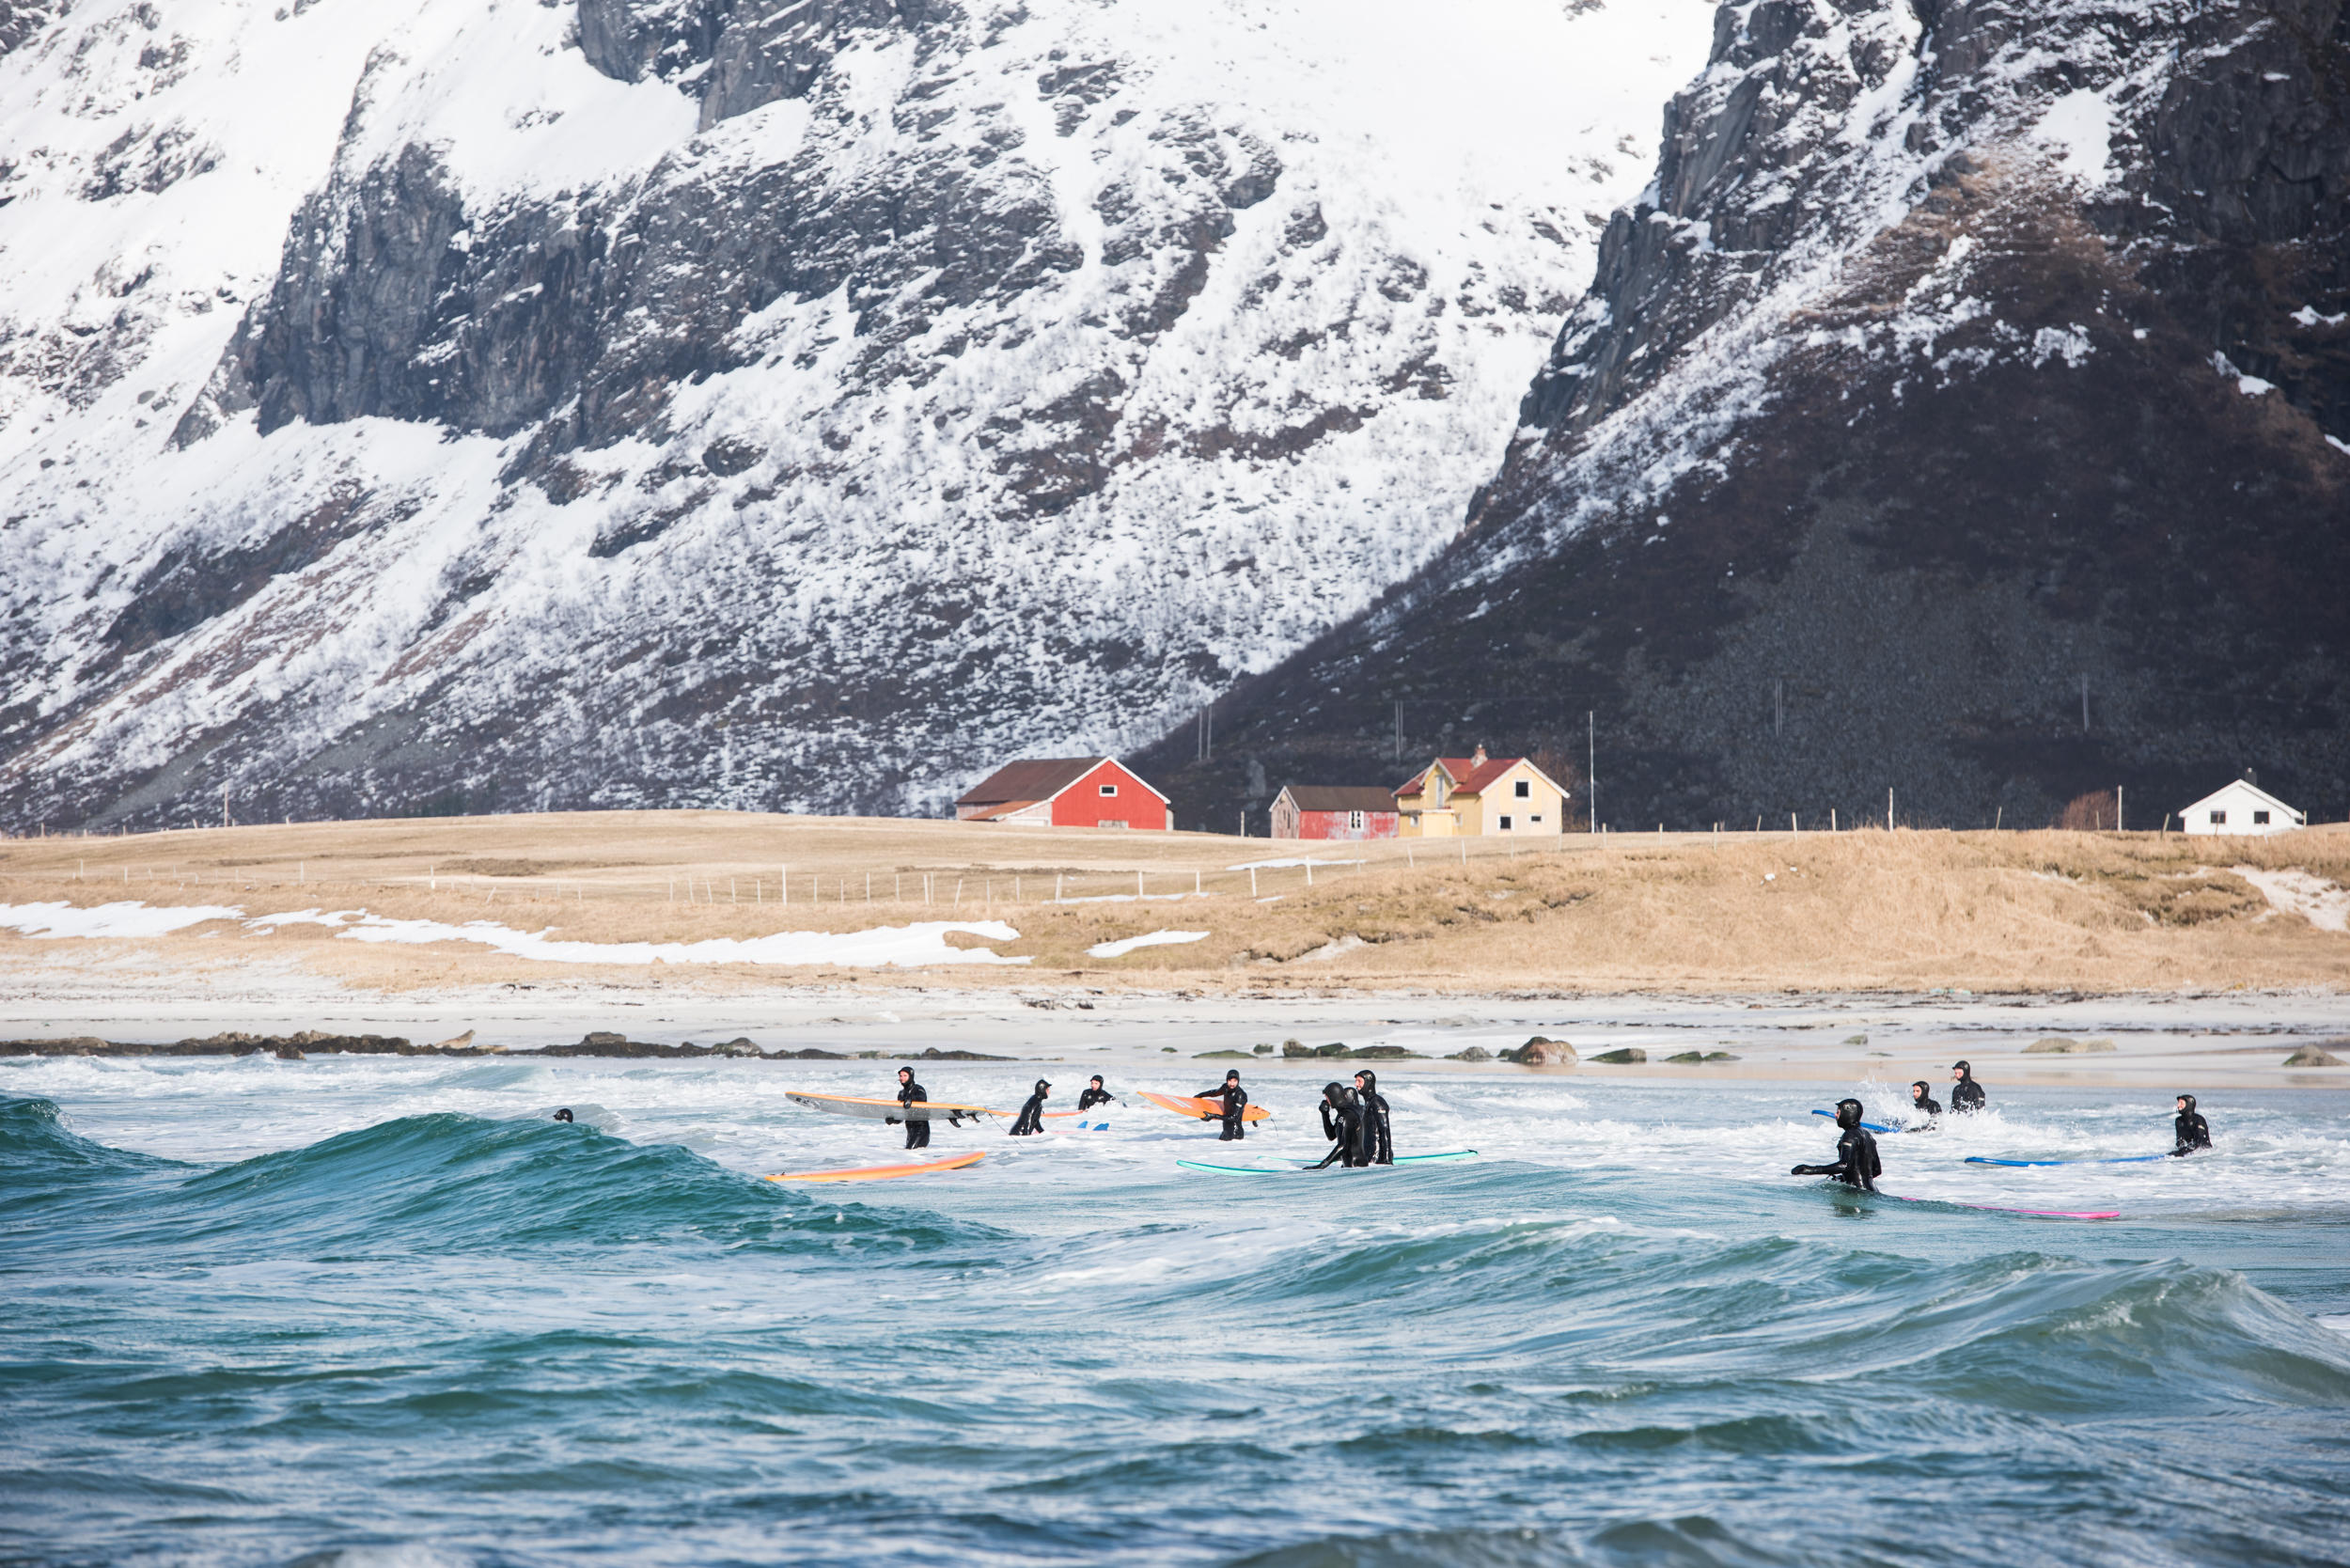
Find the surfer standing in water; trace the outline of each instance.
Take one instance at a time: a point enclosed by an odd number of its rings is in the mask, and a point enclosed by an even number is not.
[[[1076,1108],[1081,1112],[1090,1109],[1095,1105],[1110,1103],[1113,1098],[1104,1087],[1104,1080],[1102,1074],[1093,1074],[1089,1080],[1089,1085],[1080,1094]]]
[[[2174,1124],[2176,1142],[2172,1155],[2184,1156],[2195,1151],[2213,1148],[2210,1132],[2204,1118],[2197,1112],[2197,1098],[2189,1093],[2177,1096],[2175,1104],[2177,1113]]]
[[[1333,1140],[1332,1150],[1312,1169],[1325,1168],[1335,1162],[1350,1168],[1368,1162],[1361,1158],[1363,1111],[1359,1097],[1337,1081],[1325,1084],[1319,1108],[1325,1136]]]
[[[1375,1071],[1365,1069],[1355,1074],[1355,1080],[1361,1114],[1361,1134],[1358,1163],[1365,1165],[1393,1165],[1393,1152],[1388,1102],[1377,1090]]]
[[[1952,1114],[1973,1114],[1985,1110],[1986,1095],[1981,1085],[1973,1078],[1970,1063],[1963,1059],[1951,1065],[1952,1086],[1950,1107]]]
[[[897,1098],[901,1106],[910,1106],[913,1103],[928,1101],[927,1090],[916,1080],[911,1067],[902,1067],[897,1072],[900,1087]],[[910,1111],[905,1119],[906,1139],[904,1147],[910,1150],[929,1147],[931,1128],[927,1118],[916,1118]]]
[[[1925,1080],[1917,1080],[1911,1085],[1913,1099],[1913,1111],[1925,1119],[1925,1126],[1913,1130],[1922,1130],[1933,1125],[1942,1114],[1943,1107],[1931,1094],[1930,1087]]]
[[[1223,1129],[1219,1136],[1220,1142],[1245,1138],[1244,1114],[1249,1101],[1240,1080],[1240,1074],[1236,1070],[1228,1070],[1224,1084],[1219,1088],[1202,1091],[1197,1099],[1220,1102]],[[1202,1117],[1203,1121],[1216,1120],[1216,1117]]]
[[[1875,1192],[1874,1178],[1883,1172],[1874,1137],[1861,1125],[1863,1106],[1857,1099],[1846,1098],[1837,1104],[1835,1121],[1842,1132],[1837,1147],[1837,1162],[1825,1165],[1796,1165],[1790,1169],[1793,1175],[1825,1176],[1864,1191]]]
[[[1035,1083],[1033,1091],[1020,1109],[1010,1136],[1029,1136],[1042,1133],[1041,1121],[1051,1086],[1048,1081],[1040,1078]]]

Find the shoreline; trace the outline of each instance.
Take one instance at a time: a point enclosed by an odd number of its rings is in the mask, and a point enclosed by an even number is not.
[[[552,1062],[569,1059],[964,1061],[979,1069],[1014,1062],[1081,1061],[1128,1074],[1147,1068],[1181,1069],[1224,1050],[1246,1053],[1246,1071],[1283,1077],[1362,1061],[1386,1073],[1649,1079],[1653,1081],[1940,1079],[1949,1061],[1966,1057],[1982,1076],[2016,1084],[2193,1084],[2215,1088],[2350,1089],[2350,1067],[2284,1068],[2288,1054],[2313,1043],[2350,1062],[2350,1009],[2328,991],[1966,997],[1841,993],[1683,995],[1566,993],[1406,996],[1332,989],[1315,996],[1204,996],[1171,990],[1010,995],[995,988],[802,986],[731,996],[680,990],[658,996],[579,986],[559,996],[477,986],[400,997],[261,996],[128,999],[0,996],[0,1059],[153,1061],[297,1050],[310,1060],[379,1055]],[[1474,1046],[1495,1057],[1537,1036],[1571,1043],[1582,1060],[1556,1067],[1449,1058]],[[1361,1058],[1281,1056],[1288,1041],[1310,1049],[1336,1043],[1379,1054]],[[2111,1043],[2112,1050],[2027,1053],[2049,1037]],[[1730,1052],[1733,1059],[1678,1065],[1663,1058],[1688,1050]],[[1641,1050],[1646,1061],[1595,1062],[1595,1054]]]

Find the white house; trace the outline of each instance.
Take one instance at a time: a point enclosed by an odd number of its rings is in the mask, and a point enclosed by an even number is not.
[[[2306,814],[2286,805],[2247,779],[2238,779],[2180,811],[2185,832],[2191,835],[2224,835],[2255,836],[2280,833],[2307,826]]]

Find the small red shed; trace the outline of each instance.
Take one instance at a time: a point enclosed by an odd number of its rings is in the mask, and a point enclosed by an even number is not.
[[[958,799],[955,806],[958,820],[1042,825],[1164,830],[1171,828],[1170,801],[1112,758],[1023,760],[1007,764]]]
[[[1310,786],[1290,785],[1281,790],[1271,807],[1271,836],[1277,839],[1355,840],[1397,838],[1400,833],[1400,811],[1393,792],[1383,787]]]

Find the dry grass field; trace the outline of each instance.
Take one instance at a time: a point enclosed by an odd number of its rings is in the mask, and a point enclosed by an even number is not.
[[[2350,937],[2290,908],[2292,889],[2322,899],[2350,882],[2350,830],[2335,825],[2258,841],[2141,834],[1884,832],[1566,837],[1537,850],[1496,840],[1313,844],[1214,836],[1025,829],[948,823],[663,811],[325,823],[0,842],[0,903],[230,904],[249,916],[313,908],[457,923],[481,921],[587,942],[687,942],[942,920],[1008,922],[1017,939],[954,933],[948,942],[1031,959],[1026,967],[951,966],[923,973],[954,985],[1069,982],[1261,990],[1273,986],[1460,989],[2120,991],[2350,985]],[[457,940],[416,945],[353,943],[317,924],[260,933],[216,921],[134,943],[161,959],[211,968],[265,956],[291,960],[340,983],[376,989],[643,974],[645,965],[550,964]],[[801,980],[849,980],[873,972],[731,964],[663,964],[662,982],[723,987]],[[0,931],[0,966],[51,961],[65,948],[120,949],[122,941],[45,941]],[[1089,947],[1166,929],[1208,933],[1202,940],[1096,959]],[[2296,871],[2278,902],[2238,872]]]

